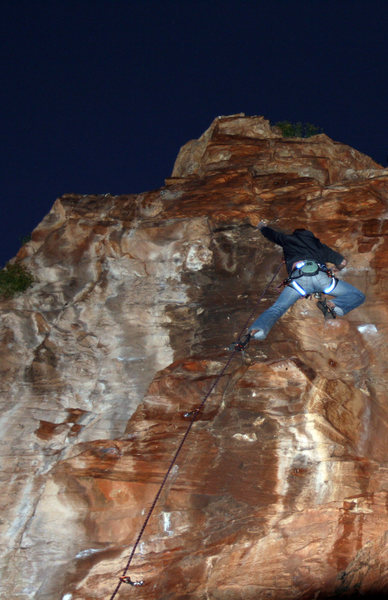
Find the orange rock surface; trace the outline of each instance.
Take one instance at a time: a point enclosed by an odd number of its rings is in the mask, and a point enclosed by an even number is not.
[[[282,137],[263,117],[218,117],[203,135],[182,147],[171,175],[162,189],[135,195],[66,195],[59,199],[16,257],[34,274],[34,284],[25,294],[1,302],[2,470],[1,493],[2,573],[0,592],[7,600],[91,600],[135,598],[139,600],[296,600],[388,594],[388,408],[387,397],[388,285],[384,283],[388,267],[388,171],[357,151],[322,135],[304,139]],[[262,218],[283,231],[305,226],[349,259],[340,276],[366,293],[366,302],[343,318],[325,322],[314,301],[300,300],[275,326],[264,343],[252,343],[244,354],[227,350],[254,317],[276,299],[284,267],[261,301],[260,296],[281,262],[281,252],[254,227]],[[118,585],[138,535],[142,534],[128,572],[133,581],[145,581],[143,586]],[[170,472],[144,531],[143,523],[170,466]],[[191,416],[207,396],[185,439]]]

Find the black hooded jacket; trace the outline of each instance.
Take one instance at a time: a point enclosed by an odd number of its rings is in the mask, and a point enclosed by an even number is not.
[[[305,230],[297,230],[292,234],[286,234],[275,230],[266,226],[260,228],[261,233],[269,240],[283,247],[284,257],[288,273],[291,274],[293,264],[298,260],[311,259],[316,261],[321,264],[329,262],[339,267],[340,263],[345,259],[342,255],[321,242],[311,231]]]

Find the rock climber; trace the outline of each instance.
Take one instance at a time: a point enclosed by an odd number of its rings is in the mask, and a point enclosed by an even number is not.
[[[283,291],[274,304],[260,315],[253,323],[249,329],[250,337],[259,340],[264,340],[275,323],[298,299],[319,292],[333,296],[335,301],[318,300],[318,306],[326,318],[342,317],[365,301],[365,295],[352,285],[335,277],[333,273],[342,270],[347,264],[347,260],[342,255],[321,242],[311,231],[304,229],[296,229],[290,235],[267,226],[265,222],[261,221],[257,226],[266,238],[283,248],[284,258],[288,274]],[[327,261],[335,267],[331,271],[326,265]]]

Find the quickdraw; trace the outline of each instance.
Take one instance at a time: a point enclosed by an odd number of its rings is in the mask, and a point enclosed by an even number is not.
[[[198,416],[199,413],[200,415],[201,409],[199,408],[197,408],[193,410],[188,412],[185,412],[183,416],[186,418],[193,419]]]
[[[132,581],[130,576],[121,576],[119,578],[122,583],[124,583],[128,584],[132,586],[140,586],[144,585],[144,581],[140,580],[141,581]]]
[[[247,333],[246,335],[242,337],[243,338],[239,340],[230,344],[228,349],[231,351],[239,351],[243,352],[247,347],[249,344],[251,338],[251,334]]]

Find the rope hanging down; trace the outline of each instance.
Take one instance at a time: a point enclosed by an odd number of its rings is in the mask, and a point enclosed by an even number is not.
[[[133,586],[142,586],[144,581],[133,581],[127,574],[133,558],[146,528],[166,483],[171,471],[174,466],[186,440],[198,415],[204,406],[209,397],[219,381],[223,376],[230,364],[236,352],[242,349],[240,342],[234,344],[233,350],[224,366],[211,385],[198,407],[185,415],[191,419],[165,474],[145,519],[137,537],[125,567],[123,573],[120,577],[115,589],[111,595],[110,600],[114,600],[120,588],[123,583],[129,584]],[[277,276],[284,261],[281,261],[272,278],[267,284],[240,332],[239,341],[243,333],[247,328],[249,323],[257,309],[257,306],[265,296],[269,288]]]

